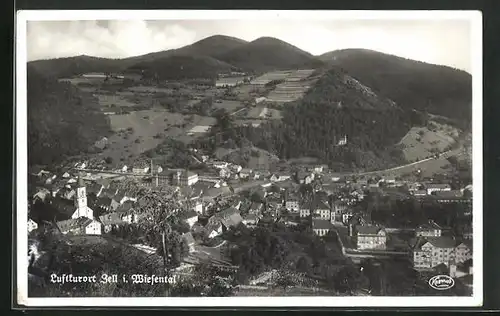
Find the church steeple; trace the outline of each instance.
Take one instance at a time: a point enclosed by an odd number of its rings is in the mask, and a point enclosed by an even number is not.
[[[86,186],[83,180],[79,177],[78,176],[77,185],[75,199],[74,204],[75,202],[75,207],[76,209],[72,217],[75,218],[83,217],[87,217],[93,219],[93,212],[87,205],[87,201]]]

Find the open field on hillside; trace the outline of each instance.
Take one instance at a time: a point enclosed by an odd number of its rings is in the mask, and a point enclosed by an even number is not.
[[[403,152],[405,157],[409,162],[424,159],[436,153],[445,151],[443,150],[455,143],[455,139],[459,136],[459,131],[451,126],[432,122],[429,124],[431,128],[427,127],[414,127],[401,139],[400,144],[404,145]]]
[[[131,102],[125,98],[119,95],[95,94],[97,95],[95,95],[98,100],[99,104],[103,107],[111,107],[115,106],[122,107],[128,107],[136,105],[136,104]]]
[[[268,94],[267,100],[271,102],[285,103],[294,101],[302,97],[306,91],[308,91],[314,84],[316,80],[307,80],[305,81],[293,81],[289,82],[287,81],[283,83],[277,85],[275,89]]]
[[[148,93],[165,93],[170,94],[175,90],[168,88],[159,87],[153,86],[144,86],[140,85],[142,86],[134,86],[127,89],[127,90],[131,92]]]
[[[238,99],[242,101],[255,99],[256,98],[261,96],[266,92],[265,88],[253,85],[246,84],[233,88],[232,90],[237,96]]]
[[[177,113],[173,113],[163,110],[144,110],[121,115],[111,115],[109,116],[112,129],[117,133],[109,137],[109,143],[102,153],[104,157],[111,157],[116,161],[122,160],[126,161],[146,151],[154,148],[159,144],[167,137],[186,142],[193,140],[198,135],[187,135],[188,131],[194,127],[200,125],[212,125],[216,122],[214,118],[195,115],[184,115]]]
[[[264,85],[274,80],[282,80],[284,79],[293,73],[293,71],[291,70],[286,70],[284,71],[276,71],[268,72],[254,79],[249,82],[253,85]]]

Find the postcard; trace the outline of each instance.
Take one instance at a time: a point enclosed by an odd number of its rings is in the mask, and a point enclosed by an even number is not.
[[[473,11],[342,11],[182,10],[134,11],[98,10],[94,11],[18,11],[16,33],[16,260],[15,285],[18,305],[28,307],[59,306],[306,307],[413,307],[480,306],[482,302],[482,13]]]

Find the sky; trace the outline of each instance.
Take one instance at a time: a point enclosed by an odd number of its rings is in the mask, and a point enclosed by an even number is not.
[[[251,41],[263,36],[275,37],[298,47],[314,55],[318,55],[334,50],[350,48],[364,48],[434,64],[445,65],[471,72],[471,26],[468,20],[320,20],[269,20],[172,20],[154,21],[132,20],[70,21],[27,21],[27,61],[83,55],[112,58],[122,58],[182,47],[212,35],[225,35]]]

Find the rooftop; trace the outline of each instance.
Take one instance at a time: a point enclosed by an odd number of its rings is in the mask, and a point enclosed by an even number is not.
[[[369,226],[358,226],[356,227],[358,235],[360,234],[363,235],[375,235],[379,233],[379,231],[383,229],[382,227],[375,226],[371,226],[371,225]]]
[[[316,229],[331,229],[333,226],[330,221],[321,219],[312,219],[312,226],[313,230]]]

